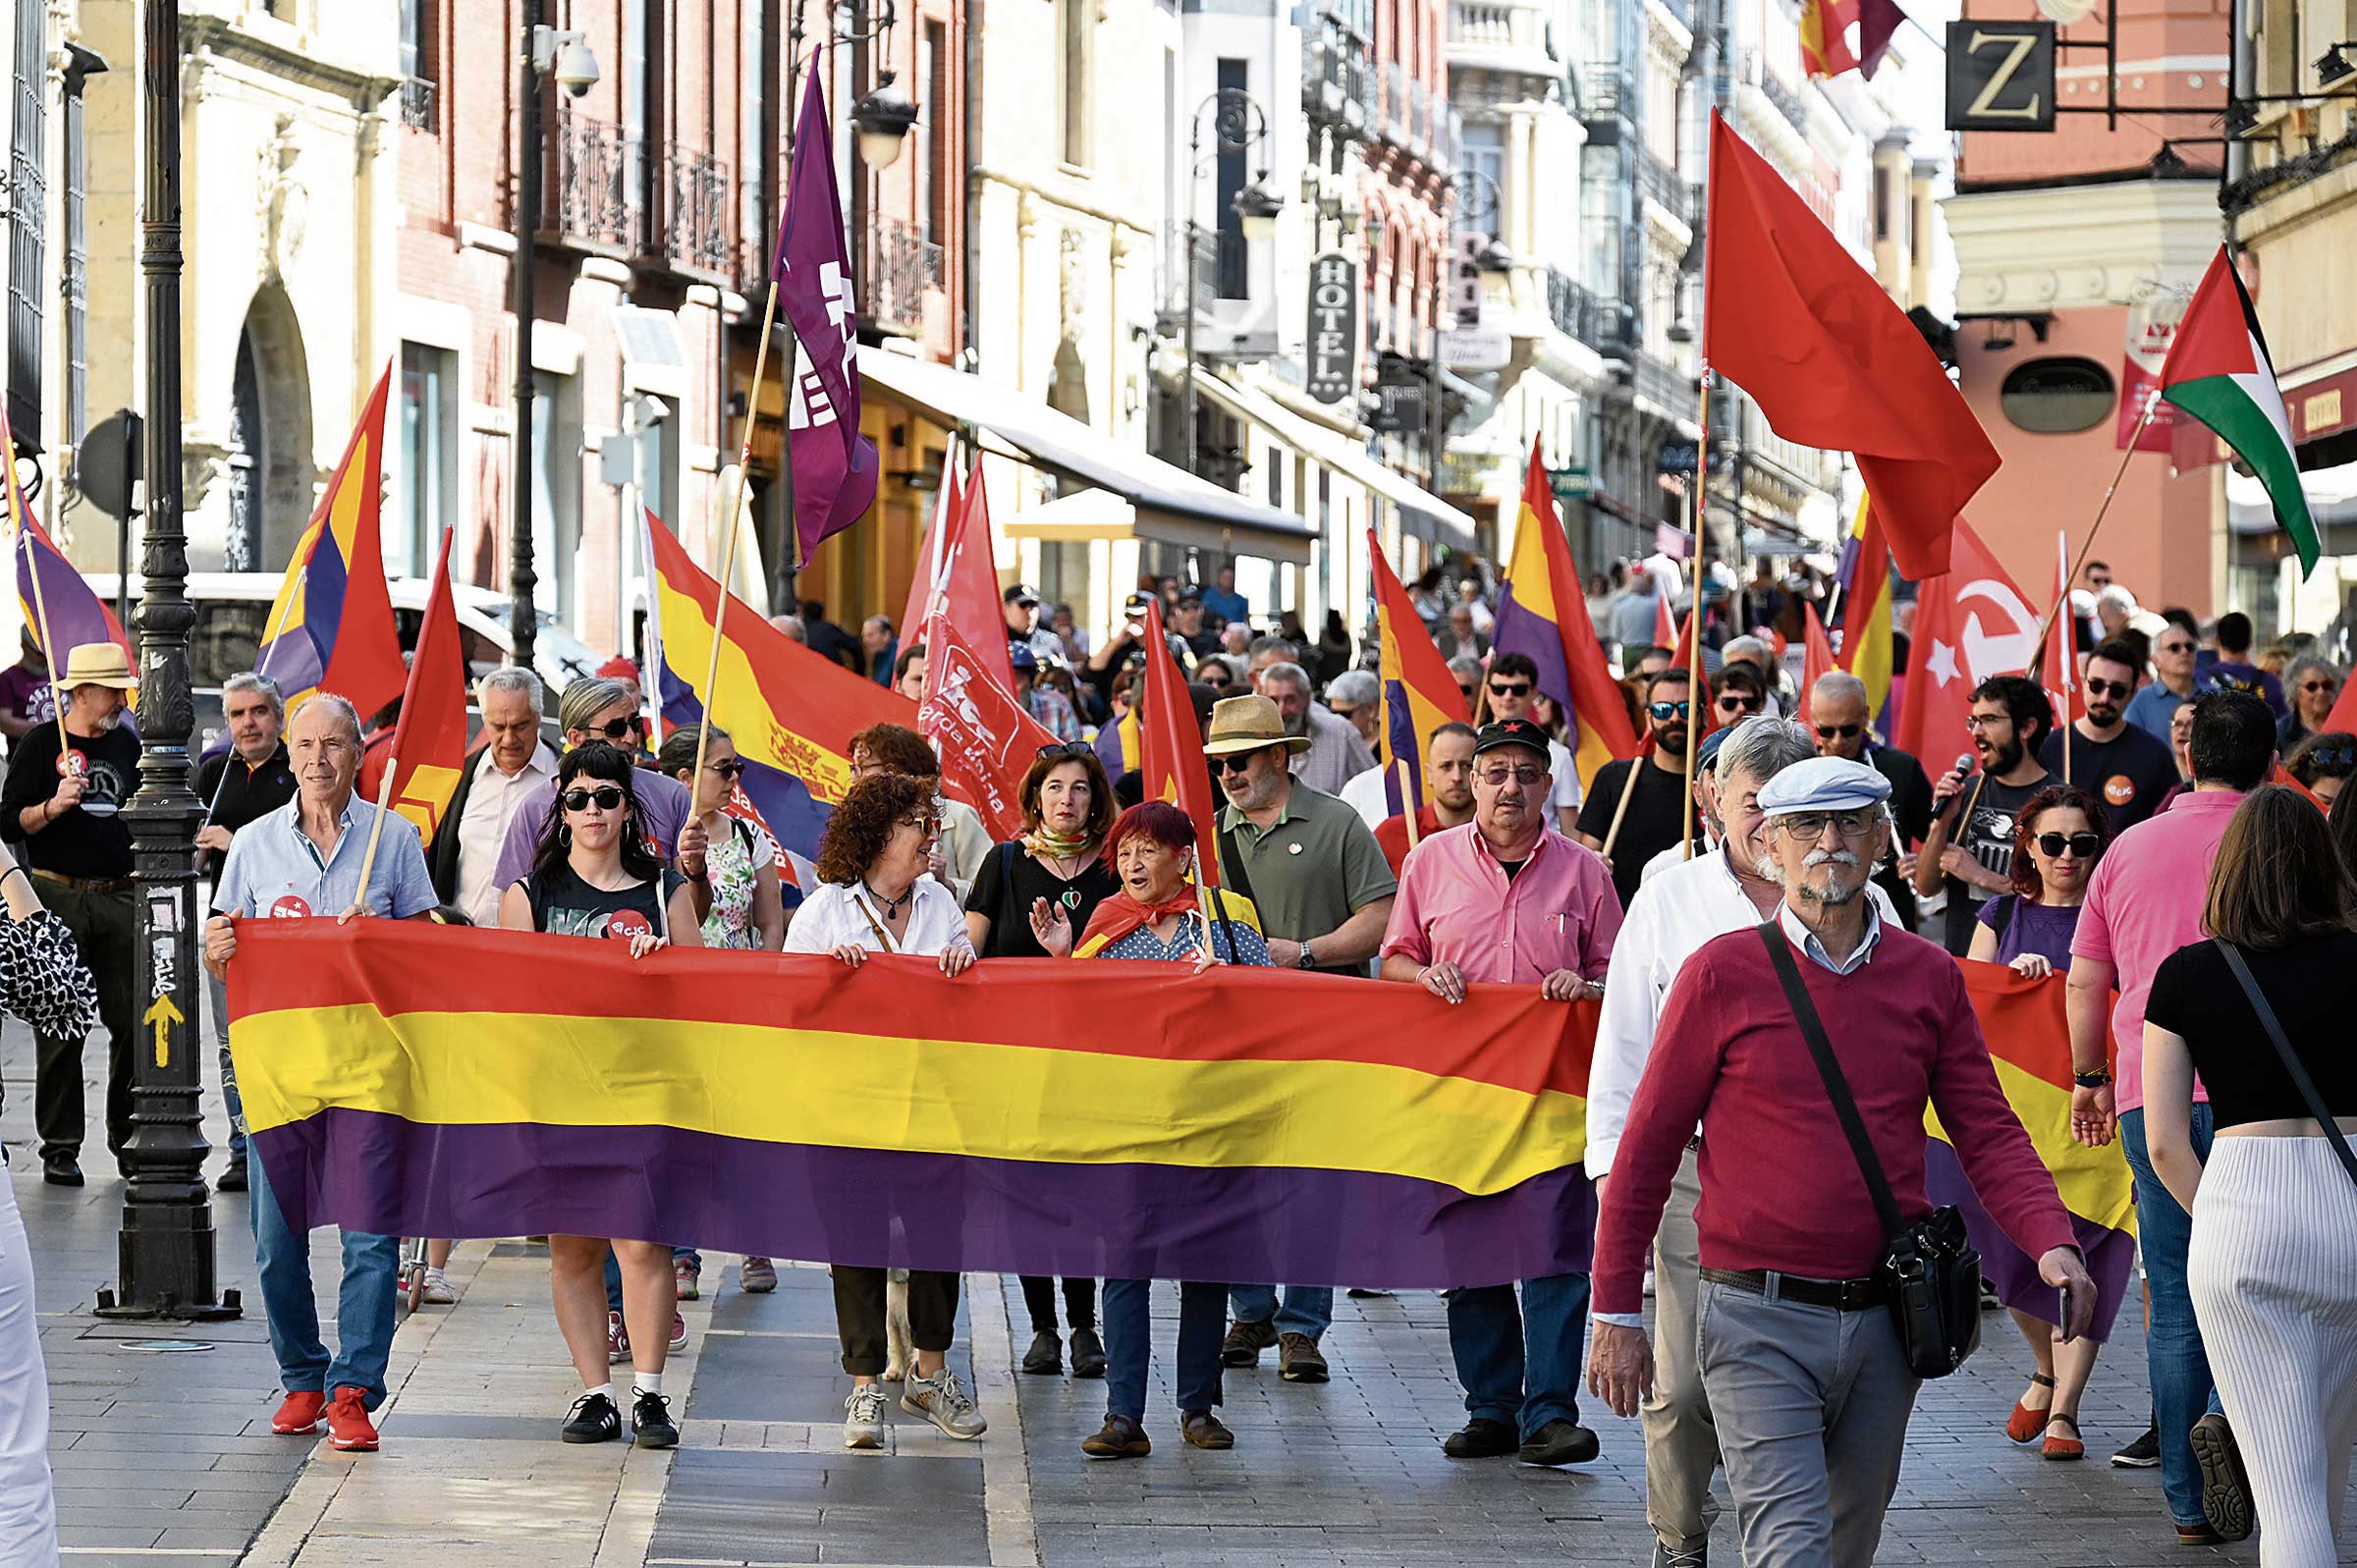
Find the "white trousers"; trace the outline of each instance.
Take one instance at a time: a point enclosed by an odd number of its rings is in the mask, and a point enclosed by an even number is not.
[[[59,1561],[52,1481],[47,1454],[49,1412],[45,1368],[37,1336],[32,1271],[27,1234],[5,1168],[0,1168],[0,1563],[50,1568]]]
[[[2188,1282],[2205,1349],[2250,1480],[2260,1525],[2260,1556],[2264,1568],[2331,1568],[2337,1560],[2334,1538],[2357,1433],[2357,1186],[2325,1138],[2217,1137],[2192,1211]]]

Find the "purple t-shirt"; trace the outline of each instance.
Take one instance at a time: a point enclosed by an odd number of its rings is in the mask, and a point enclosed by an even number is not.
[[[2058,973],[2069,970],[2071,940],[2078,924],[2079,906],[2056,907],[2028,901],[2016,895],[1991,899],[1980,908],[1976,919],[1999,935],[1996,962],[2008,963],[2027,951],[2045,957]]]
[[[0,711],[19,719],[44,723],[53,721],[56,715],[55,692],[49,676],[32,675],[20,664],[0,670]]]

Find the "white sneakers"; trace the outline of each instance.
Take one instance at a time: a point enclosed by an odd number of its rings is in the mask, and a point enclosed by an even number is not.
[[[904,1412],[925,1418],[946,1434],[964,1441],[980,1437],[988,1427],[951,1369],[946,1367],[935,1378],[909,1376],[900,1405]]]
[[[883,1446],[883,1417],[885,1393],[880,1383],[855,1384],[846,1401],[847,1417],[844,1430],[846,1450],[870,1452]]]

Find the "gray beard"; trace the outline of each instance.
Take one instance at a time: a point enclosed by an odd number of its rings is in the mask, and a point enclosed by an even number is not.
[[[1857,898],[1863,892],[1864,883],[1849,887],[1836,884],[1822,892],[1804,882],[1797,891],[1802,901],[1816,903],[1829,908],[1843,906]]]

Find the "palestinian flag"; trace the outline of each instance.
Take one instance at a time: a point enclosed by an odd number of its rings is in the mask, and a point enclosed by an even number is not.
[[[2302,489],[2288,416],[2252,303],[2223,245],[2194,295],[2163,366],[2159,396],[2207,425],[2253,469],[2269,493],[2280,524],[2289,532],[2306,575],[2314,569],[2320,555],[2320,538]]]

